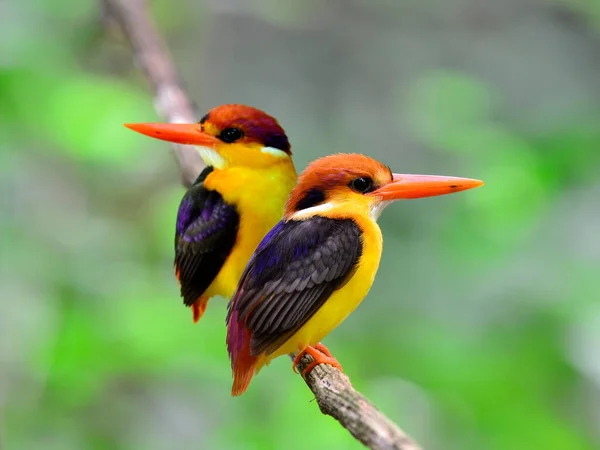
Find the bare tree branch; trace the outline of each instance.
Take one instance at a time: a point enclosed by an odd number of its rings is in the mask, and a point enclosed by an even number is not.
[[[319,364],[306,375],[305,382],[313,393],[322,413],[333,417],[357,439],[368,448],[374,450],[422,450],[420,446],[416,443],[392,421],[381,412],[365,397],[355,390],[347,376],[332,366],[324,364]],[[313,361],[313,357],[307,354],[301,358],[297,368],[300,373]]]
[[[158,32],[156,26],[149,14],[145,0],[101,0],[106,19],[116,21],[120,26],[125,36],[132,46],[136,61],[144,72],[153,89],[155,106],[157,112],[170,122],[177,123],[192,123],[198,121],[192,104],[181,85],[179,77],[166,46]],[[187,188],[191,185],[204,167],[204,163],[196,150],[191,146],[172,144],[172,150],[180,169],[182,182]]]
[[[155,106],[158,112],[171,122],[184,122],[191,123],[196,121],[191,101],[185,94],[174,66],[166,47],[148,13],[145,0],[101,0],[107,19],[112,20],[119,24],[133,49],[135,58],[153,87],[155,95]],[[370,449],[377,450],[422,450],[414,441],[361,394],[354,389],[347,376],[331,366],[322,364],[316,366],[306,377],[305,381],[313,393],[323,414],[332,416],[358,440]],[[190,186],[204,166],[199,154],[191,146],[173,145],[173,152],[180,167],[182,182],[186,187]],[[300,372],[312,361],[311,355],[305,355],[297,366]]]

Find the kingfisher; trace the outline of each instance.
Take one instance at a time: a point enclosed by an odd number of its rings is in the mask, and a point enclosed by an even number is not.
[[[230,298],[249,259],[263,237],[281,219],[286,201],[297,180],[297,175],[292,159],[291,147],[286,134],[276,119],[256,108],[239,104],[225,104],[211,110],[196,124],[154,123],[124,124],[129,128],[145,135],[165,141],[196,146],[206,166],[183,197],[179,206],[175,228],[175,250],[174,267],[184,304],[192,309],[194,323],[198,322],[205,310],[209,299],[214,296]]]
[[[232,396],[238,396],[245,392],[253,376],[274,358],[287,354],[296,354],[293,370],[306,352],[315,359],[303,371],[303,377],[317,364],[330,364],[342,368],[320,341],[343,321],[365,298],[374,280],[379,265],[383,242],[381,231],[376,221],[383,209],[393,201],[429,197],[453,193],[481,186],[484,182],[474,179],[442,176],[395,174],[385,165],[362,154],[336,154],[313,161],[301,175],[286,204],[283,219],[274,226],[259,244],[240,279],[237,289],[228,305],[227,324],[227,346],[233,373]]]

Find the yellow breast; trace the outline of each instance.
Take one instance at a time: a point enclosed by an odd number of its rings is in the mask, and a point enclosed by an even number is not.
[[[208,297],[219,295],[229,299],[233,294],[236,288],[240,277],[248,261],[259,243],[272,227],[281,219],[285,203],[296,182],[296,174],[293,164],[288,160],[264,169],[250,169],[243,167],[235,167],[216,170],[210,173],[205,181],[205,186],[209,189],[218,191],[227,203],[235,206],[240,217],[240,223],[235,244],[218,275],[206,291]]]

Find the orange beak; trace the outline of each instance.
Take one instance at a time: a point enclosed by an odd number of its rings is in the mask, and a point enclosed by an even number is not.
[[[389,183],[370,193],[369,195],[380,197],[382,201],[388,201],[429,197],[449,194],[478,187],[484,184],[482,181],[474,179],[453,177],[426,175],[393,174],[393,180]]]
[[[145,135],[158,139],[175,143],[193,145],[214,148],[219,141],[216,137],[209,135],[202,131],[200,124],[183,124],[161,123],[138,123],[136,124],[125,124],[126,127]]]

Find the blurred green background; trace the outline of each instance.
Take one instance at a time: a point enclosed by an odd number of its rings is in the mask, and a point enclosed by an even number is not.
[[[155,0],[150,5],[200,113],[220,104],[234,102],[254,105],[276,116],[289,134],[298,170],[316,157],[334,152],[364,152],[385,162],[396,171],[475,177],[486,181],[486,187],[457,195],[403,203],[388,209],[379,220],[386,240],[381,268],[372,291],[360,308],[325,340],[360,390],[429,450],[600,449],[600,2],[596,0],[336,0],[325,2],[310,0]],[[183,189],[167,144],[129,132],[121,123],[157,120],[147,82],[132,63],[130,49],[114,28],[104,29],[98,3],[74,0],[6,0],[0,4],[0,224],[0,448],[5,449],[361,449],[333,419],[322,416],[303,382],[292,373],[289,360],[281,357],[257,377],[244,397],[230,398],[231,375],[224,344],[225,301],[216,298],[198,327],[192,324],[190,311],[182,306],[172,269],[174,220]]]

